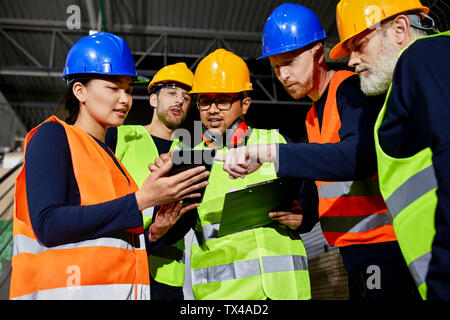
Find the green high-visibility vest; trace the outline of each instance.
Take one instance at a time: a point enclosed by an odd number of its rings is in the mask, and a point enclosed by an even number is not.
[[[375,125],[374,132],[376,151],[378,164],[379,182],[380,190],[393,219],[393,226],[403,255],[423,299],[426,299],[427,288],[425,281],[431,257],[431,246],[435,234],[434,219],[437,202],[436,190],[437,183],[432,162],[432,150],[428,147],[408,158],[395,158],[388,155],[384,152],[379,142],[378,131],[384,118],[387,104],[392,88],[392,83],[388,90],[384,105],[380,112]],[[450,32],[429,36],[424,38],[439,36],[450,36]],[[404,53],[405,48],[400,54]]]
[[[256,300],[269,298],[274,299],[310,299],[311,294],[305,247],[300,238],[293,235],[287,226],[275,222],[268,226],[256,228],[224,236],[218,238],[218,233],[225,195],[230,191],[242,189],[250,185],[278,178],[273,163],[265,163],[255,172],[242,179],[231,180],[227,172],[223,171],[223,162],[214,162],[211,171],[208,184],[202,202],[198,208],[199,218],[196,229],[198,244],[193,243],[191,247],[191,269],[193,293],[196,299],[225,299]],[[285,143],[285,139],[274,130],[265,130],[253,129],[247,145],[277,143]],[[207,149],[206,145],[202,143],[195,149]],[[218,153],[226,153],[226,148],[222,148]]]
[[[150,173],[148,165],[154,161],[159,155],[157,148],[151,136],[143,126],[139,125],[123,125],[118,128],[116,151],[116,156],[123,164],[140,188]],[[149,263],[150,274],[156,281],[173,286],[181,287],[184,285],[185,251],[184,238],[174,244],[162,247],[158,252],[152,254],[148,257]],[[148,228],[151,224],[153,213],[153,208],[148,208],[143,211],[144,228]],[[171,146],[170,150],[176,148],[180,141],[175,139]]]

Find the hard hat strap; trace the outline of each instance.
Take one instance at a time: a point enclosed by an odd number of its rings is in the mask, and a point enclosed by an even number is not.
[[[434,32],[435,33],[439,33],[439,30],[436,28],[434,19],[422,12],[418,12],[416,13],[407,15],[410,21],[411,26],[421,30]]]

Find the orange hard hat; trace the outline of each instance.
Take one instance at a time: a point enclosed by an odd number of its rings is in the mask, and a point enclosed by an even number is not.
[[[337,28],[339,33],[340,41],[330,52],[330,58],[337,59],[344,57],[351,54],[346,45],[347,41],[356,36],[380,22],[399,13],[415,10],[419,10],[426,14],[429,14],[429,8],[422,5],[419,0],[342,0],[337,4],[336,11],[336,20]]]
[[[157,72],[151,81],[148,86],[148,92],[155,84],[165,82],[177,82],[192,88],[193,80],[194,76],[192,71],[188,68],[186,64],[182,62],[174,64],[165,66]]]
[[[217,49],[201,60],[196,69],[194,76],[194,80],[191,93],[235,93],[253,90],[250,80],[249,68],[243,59],[231,52],[224,49]]]

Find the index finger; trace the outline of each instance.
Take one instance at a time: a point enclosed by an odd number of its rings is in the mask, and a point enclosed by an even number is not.
[[[276,211],[274,212],[269,212],[269,217],[274,218],[276,218],[288,215],[290,214],[290,212],[280,211]]]
[[[163,160],[165,162],[171,160],[171,152],[167,153],[165,153],[160,155],[161,160]]]
[[[177,174],[173,176],[176,180],[176,182],[179,182],[184,181],[192,177],[202,173],[207,170],[205,166],[196,166],[196,167],[186,170]]]

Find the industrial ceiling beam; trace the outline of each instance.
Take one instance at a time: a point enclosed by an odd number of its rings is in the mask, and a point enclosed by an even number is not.
[[[44,77],[62,77],[62,68],[48,67],[43,67],[39,68],[35,67],[20,67],[0,66],[0,75],[15,76],[21,76]],[[156,70],[142,69],[144,70],[137,70],[137,73],[146,76],[153,76],[156,72]]]
[[[85,2],[88,14],[89,20],[89,26],[90,30],[95,30],[96,28],[96,20],[95,18],[96,14],[95,12],[93,0],[86,0],[83,2]]]
[[[0,27],[0,33],[17,49],[23,54],[30,60],[38,67],[42,67],[42,64],[35,59],[31,54],[5,31]]]
[[[235,31],[211,29],[193,28],[143,25],[123,24],[111,24],[111,28],[107,31],[119,34],[123,33],[145,35],[157,35],[166,34],[169,36],[178,36],[208,38],[214,38],[218,37],[235,40],[260,41],[261,39],[261,33],[257,32]],[[69,31],[72,33],[82,33],[86,34],[89,30],[89,28],[83,27],[79,30],[67,30],[66,21],[56,20],[22,19],[4,18],[0,18],[0,26],[7,28],[41,31],[44,29],[53,29],[55,28],[61,31]]]

